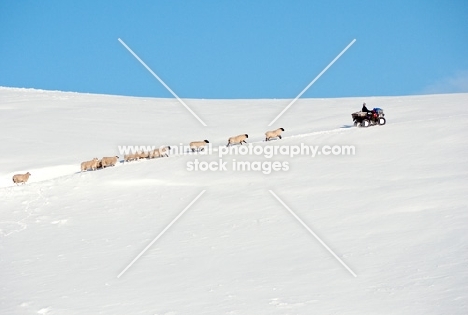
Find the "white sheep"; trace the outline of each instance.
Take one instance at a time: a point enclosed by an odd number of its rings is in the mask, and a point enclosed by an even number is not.
[[[15,174],[12,179],[15,184],[17,185],[21,183],[21,184],[25,184],[28,180],[31,174],[28,172],[25,174]]]
[[[151,154],[150,152],[142,152],[138,155],[138,159],[142,159],[149,158]]]
[[[138,160],[141,153],[142,152],[136,152],[136,153],[124,155],[124,161],[127,162],[135,160]]]
[[[243,134],[234,137],[230,137],[228,140],[228,142],[227,146],[239,143],[242,145],[242,144],[247,142],[244,140],[248,138],[248,134]]]
[[[81,172],[89,170],[87,169],[92,169],[94,172],[97,169],[99,160],[96,158],[94,158],[94,159],[90,161],[86,161],[81,163]]]
[[[277,138],[282,139],[281,133],[284,131],[284,128],[279,128],[277,129],[272,131],[268,131],[265,133],[266,137],[265,141],[268,141],[274,138]]]
[[[172,148],[169,146],[165,146],[154,150],[150,153],[150,158],[164,157],[164,156],[168,157],[168,151]]]
[[[199,151],[203,151],[206,144],[210,142],[207,140],[203,140],[205,141],[195,141],[190,143],[189,146],[192,151],[192,152]]]
[[[115,166],[117,164],[118,160],[119,157],[117,156],[113,157],[103,157],[101,160],[102,168],[105,168],[109,166]]]

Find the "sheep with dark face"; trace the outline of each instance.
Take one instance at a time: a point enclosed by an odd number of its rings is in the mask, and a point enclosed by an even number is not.
[[[94,159],[90,161],[86,161],[81,163],[81,172],[86,171],[89,169],[92,169],[94,171],[98,168],[99,160],[96,158],[94,158]]]
[[[203,151],[205,146],[210,142],[207,140],[203,140],[205,141],[195,141],[190,143],[189,146],[192,151],[192,152],[199,151]]]
[[[268,141],[274,138],[277,138],[282,139],[281,133],[284,131],[284,128],[279,128],[277,129],[272,131],[268,131],[265,133],[266,137],[265,141]]]
[[[25,184],[28,180],[31,174],[28,172],[25,174],[15,174],[12,179],[15,184],[17,185],[21,183],[21,184]]]
[[[227,146],[240,143],[242,146],[242,144],[247,142],[244,140],[248,138],[248,134],[243,134],[234,137],[230,137],[228,140],[228,142]]]

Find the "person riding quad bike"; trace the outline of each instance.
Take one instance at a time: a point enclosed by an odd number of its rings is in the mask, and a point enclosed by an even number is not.
[[[375,108],[371,110],[370,110],[366,107],[366,103],[364,102],[362,107],[361,112],[365,112],[367,117],[367,119],[372,120],[370,121],[375,120],[378,115],[377,110],[379,110],[379,108]]]
[[[385,125],[386,121],[387,120],[383,117],[385,116],[382,109],[380,108],[374,108],[370,110],[366,107],[366,103],[363,103],[363,106],[361,111],[352,114],[353,121],[355,126],[363,127],[367,127],[373,125]]]
[[[361,111],[364,112],[366,112],[367,113],[371,111],[367,109],[366,104],[364,101],[363,106]]]

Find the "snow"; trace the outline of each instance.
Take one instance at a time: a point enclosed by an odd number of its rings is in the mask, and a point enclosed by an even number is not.
[[[84,94],[0,87],[0,162],[0,314],[367,314],[468,314],[468,216],[466,198],[468,187],[467,148],[468,94],[326,99],[299,99],[270,129],[266,126],[291,100],[184,100],[209,127],[204,127],[175,100]],[[205,155],[174,154],[169,157],[128,163],[95,172],[79,173],[81,162],[96,157],[119,155],[118,145],[178,145],[208,138],[216,150],[225,145],[229,136],[249,133],[247,141],[255,146],[355,145],[355,156],[277,156],[270,159],[260,156],[226,155],[227,171],[187,171],[187,164],[194,161],[219,162],[218,151]],[[363,100],[370,106],[384,108],[387,125],[364,128],[352,128],[351,113],[359,110]],[[233,158],[237,161],[287,162],[290,168],[265,174],[260,171],[233,171]],[[271,194],[269,189],[279,196],[358,276],[354,278]],[[207,191],[120,277],[116,277],[203,190]],[[262,142],[264,131],[284,127],[283,140]],[[13,186],[11,175],[28,171],[33,175],[25,186]]]

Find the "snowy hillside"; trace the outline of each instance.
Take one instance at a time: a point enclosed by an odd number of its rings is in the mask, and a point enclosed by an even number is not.
[[[468,94],[299,100],[271,127],[266,126],[288,104],[289,100],[185,100],[209,127],[204,127],[175,100],[96,95],[22,89],[0,88],[0,163],[0,314],[303,314],[468,314],[468,210],[466,194],[468,190]],[[135,161],[93,172],[79,173],[81,162],[106,156],[122,156],[118,146],[170,146],[175,149],[195,140],[209,139],[213,152],[205,155],[169,154],[168,158]],[[264,150],[279,146],[286,150],[303,146],[315,146],[321,154],[291,156],[279,153],[269,159],[266,155],[219,154],[230,136],[248,133],[247,143]],[[385,109],[387,125],[364,128],[352,127],[351,113],[359,110],[363,101],[369,106]],[[270,191],[274,193],[310,227],[357,276],[353,275],[304,228]],[[206,191],[121,277],[117,277],[202,191]],[[276,161],[283,166],[267,175],[261,170],[242,171],[232,169],[240,161],[266,167]],[[197,162],[224,162],[227,169],[215,171],[188,170]],[[285,128],[282,140],[263,142],[265,130]],[[33,175],[26,185],[14,186],[11,180],[13,174],[29,172]],[[326,154],[323,148],[355,147],[354,155]]]

